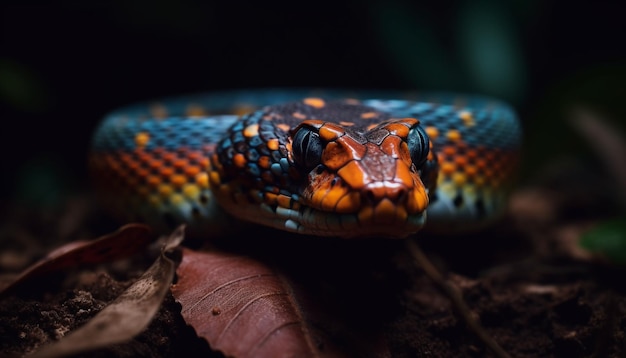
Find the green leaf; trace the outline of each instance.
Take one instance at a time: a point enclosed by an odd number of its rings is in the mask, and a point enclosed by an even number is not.
[[[581,237],[580,246],[594,253],[598,253],[605,256],[611,261],[617,264],[626,264],[626,218],[621,218],[604,222],[598,225],[586,233]]]

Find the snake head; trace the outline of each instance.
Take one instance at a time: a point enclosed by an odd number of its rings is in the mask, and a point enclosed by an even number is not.
[[[420,230],[425,223],[430,180],[422,181],[432,175],[424,170],[432,167],[436,160],[430,149],[430,140],[415,118],[395,118],[354,101],[327,102],[320,99],[306,99],[301,102],[269,107],[246,117],[231,130],[229,137],[220,142],[213,160],[212,183],[219,201],[228,212],[243,219],[300,233],[322,236],[403,238]]]

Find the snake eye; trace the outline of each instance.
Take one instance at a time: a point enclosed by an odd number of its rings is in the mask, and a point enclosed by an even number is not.
[[[310,128],[305,126],[298,129],[293,137],[292,146],[293,157],[296,163],[308,170],[315,168],[321,161],[321,157],[323,149],[323,145],[318,133],[317,133]]]
[[[409,131],[407,139],[407,143],[411,158],[413,162],[418,169],[423,165],[426,160],[429,153],[429,137],[421,126],[415,125]]]

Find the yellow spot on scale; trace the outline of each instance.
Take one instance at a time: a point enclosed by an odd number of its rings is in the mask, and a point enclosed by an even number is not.
[[[279,143],[278,139],[273,138],[273,139],[268,140],[267,145],[268,149],[272,150],[272,151],[280,149],[279,148]]]
[[[462,186],[466,183],[467,179],[464,173],[458,172],[457,172],[452,175],[452,180],[458,187]]]
[[[199,188],[209,188],[209,176],[204,172],[197,174],[195,178],[196,183],[201,187]],[[219,177],[218,175],[218,179],[217,183],[219,183]],[[215,173],[216,172],[211,172],[211,174]]]
[[[172,195],[171,195],[169,200],[172,205],[176,205],[177,206],[185,202],[185,200],[183,196],[177,193]]]
[[[325,102],[323,99],[319,98],[307,98],[303,100],[304,104],[316,108],[322,108],[325,106]]]
[[[193,184],[186,184],[182,189],[183,194],[188,198],[194,200],[198,198],[200,194],[200,190],[198,186]]]
[[[250,138],[258,135],[259,124],[252,124],[248,126],[243,130],[243,134],[246,138]]]
[[[439,129],[433,126],[427,126],[425,129],[426,132],[430,139],[432,140],[436,139],[439,135]]]
[[[359,116],[363,119],[370,119],[374,118],[378,115],[377,112],[366,112],[364,113],[363,113]]]
[[[158,191],[159,193],[162,197],[166,197],[172,194],[173,193],[173,189],[170,185],[164,184],[163,184],[158,187]]]
[[[284,124],[278,124],[277,127],[278,128],[285,132],[289,132],[291,128],[289,125],[282,123]]]
[[[146,132],[140,132],[135,135],[135,142],[136,146],[140,148],[144,148],[148,143],[150,139],[150,134]]]
[[[468,111],[460,111],[458,115],[460,119],[464,122],[465,126],[469,126],[468,127],[476,125],[475,124],[475,123],[472,113]]]
[[[170,177],[170,181],[174,186],[179,187],[180,187],[186,183],[187,183],[187,178],[185,175],[179,174],[175,174],[171,176]]]
[[[460,132],[459,131],[455,129],[450,129],[446,134],[447,139],[451,141],[457,141],[461,140],[462,137]]]

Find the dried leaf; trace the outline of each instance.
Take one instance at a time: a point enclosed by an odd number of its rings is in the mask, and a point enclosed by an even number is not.
[[[165,256],[165,252],[178,246],[184,238],[184,227],[181,226],[170,235],[166,240],[159,257],[155,262],[140,278],[115,300],[100,312],[86,324],[60,340],[45,347],[35,353],[30,357],[54,357],[65,356],[127,341],[144,331],[158,310],[170,286],[174,276],[175,263]]]
[[[0,298],[15,292],[21,288],[33,283],[32,279],[70,268],[75,268],[82,265],[108,262],[127,257],[140,251],[151,241],[150,227],[140,224],[128,224],[113,233],[101,237],[92,241],[79,241],[71,242],[52,251],[43,259],[31,266],[16,278],[12,283],[0,290]]]
[[[177,271],[179,281],[171,288],[175,298],[182,306],[182,316],[196,331],[199,336],[205,338],[213,349],[223,352],[226,356],[241,357],[326,357],[339,355],[307,322],[295,294],[285,279],[262,263],[247,257],[219,252],[196,252],[184,249],[182,262]]]

